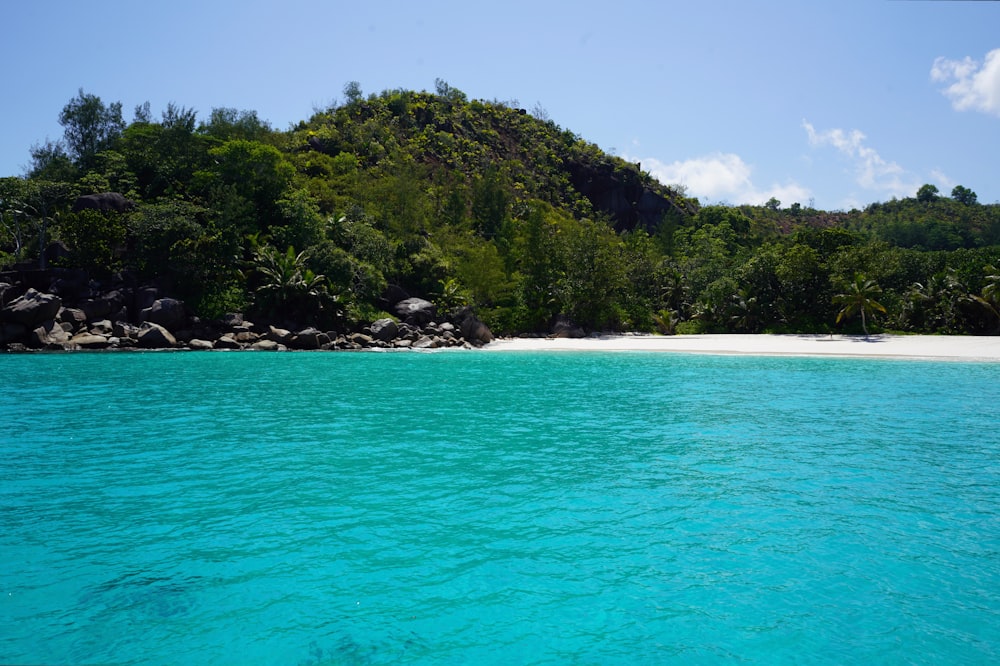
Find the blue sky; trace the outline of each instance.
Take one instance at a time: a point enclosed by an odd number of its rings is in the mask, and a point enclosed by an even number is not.
[[[168,3],[36,0],[4,4],[0,56],[4,66],[4,100],[0,105],[0,176],[23,174],[32,144],[62,137],[57,114],[80,88],[109,102],[122,101],[128,121],[135,106],[149,100],[155,117],[171,102],[197,110],[203,120],[215,106],[252,110],[281,130],[340,99],[346,82],[358,80],[365,94],[391,88],[432,90],[438,77],[476,99],[513,101],[526,109],[543,108],[554,122],[611,152],[637,163],[667,184],[681,183],[704,203],[760,203],[771,197],[835,211],[914,194],[921,183],[933,183],[946,195],[957,183],[973,189],[984,204],[1000,201],[1000,3],[890,0],[773,2],[722,1],[617,1],[393,2],[175,0]]]

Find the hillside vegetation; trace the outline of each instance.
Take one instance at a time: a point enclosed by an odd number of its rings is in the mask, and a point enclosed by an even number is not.
[[[866,328],[933,333],[997,334],[1000,322],[1000,205],[979,203],[975,193],[960,185],[947,197],[928,184],[911,198],[869,205],[864,211],[826,212],[773,200],[762,206],[702,206],[676,186],[661,185],[639,166],[607,154],[579,136],[508,102],[469,100],[462,92],[438,80],[434,93],[393,89],[365,97],[354,82],[344,87],[345,100],[284,131],[272,128],[253,112],[217,108],[201,120],[193,109],[171,105],[155,121],[146,103],[125,123],[120,105],[80,91],[58,115],[65,130],[63,140],[36,145],[27,177],[0,179],[0,270],[21,271],[43,264],[86,271],[95,285],[151,284],[184,300],[202,319],[239,311],[290,324],[350,329],[380,318],[401,295],[420,296],[447,310],[469,304],[499,334],[550,332],[556,322],[584,329],[677,332],[856,332]],[[123,212],[72,209],[80,194],[119,192],[136,204]]]

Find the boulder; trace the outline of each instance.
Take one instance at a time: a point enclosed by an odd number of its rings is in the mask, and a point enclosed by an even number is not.
[[[371,333],[373,338],[384,342],[388,342],[396,338],[399,333],[399,326],[392,318],[382,318],[372,323],[370,327]]]
[[[423,299],[414,297],[401,301],[394,306],[394,311],[397,316],[406,323],[422,327],[433,321],[436,316],[436,306],[430,302]]]
[[[114,325],[110,320],[103,319],[101,320],[94,321],[89,325],[88,329],[91,334],[107,336],[118,335]]]
[[[411,347],[415,349],[424,349],[437,348],[443,346],[442,341],[438,338],[430,336],[424,335],[417,340],[411,343]]]
[[[223,335],[215,341],[214,346],[215,349],[238,350],[242,348],[239,342],[229,335]]]
[[[374,340],[371,336],[361,333],[352,333],[347,338],[348,343],[362,347],[371,347]]]
[[[75,308],[70,308],[62,307],[57,315],[56,320],[61,323],[68,323],[72,325],[74,331],[81,329],[86,322],[86,315],[82,310]]]
[[[35,348],[50,348],[61,349],[70,341],[70,335],[53,320],[51,319],[38,326],[28,332],[26,340],[28,346]]]
[[[558,315],[552,324],[550,337],[557,338],[582,338],[586,336],[585,331],[574,323],[568,316],[562,315]]]
[[[137,335],[137,339],[139,346],[149,349],[164,348],[173,348],[176,344],[176,340],[172,334],[164,327],[153,322],[147,321],[140,326]]]
[[[291,340],[293,334],[288,329],[277,328],[273,326],[269,326],[268,332],[265,334],[265,338],[281,344],[288,345]]]
[[[104,298],[88,299],[80,304],[80,308],[84,313],[86,321],[95,321],[104,319],[110,316],[112,309],[112,302],[108,299]]]
[[[252,345],[251,345],[250,349],[256,351],[278,351],[284,349],[284,346],[277,343],[272,340],[263,339],[265,340],[259,340]]]
[[[149,322],[157,324],[170,331],[180,330],[186,322],[186,314],[183,302],[172,298],[161,298],[154,301],[150,307],[141,310],[139,318],[140,322]]]
[[[197,338],[193,338],[187,343],[189,348],[193,350],[212,350],[214,347],[213,343],[210,341]]]
[[[313,327],[309,327],[298,332],[292,337],[290,346],[298,349],[309,350],[318,350],[322,345],[330,343],[329,337],[323,332]]]
[[[0,345],[3,345],[15,342],[19,342],[23,340],[27,332],[27,328],[22,324],[6,322],[0,323]]]
[[[86,333],[82,333],[72,337],[69,341],[69,345],[85,349],[103,349],[109,347],[109,338],[101,335]]]
[[[462,337],[468,342],[477,345],[492,343],[493,337],[492,333],[487,325],[475,316],[468,316],[462,322],[460,331]]]
[[[42,293],[30,287],[23,295],[9,303],[0,310],[0,320],[24,325],[27,329],[32,329],[49,320],[54,320],[62,305],[61,299],[56,295]]]

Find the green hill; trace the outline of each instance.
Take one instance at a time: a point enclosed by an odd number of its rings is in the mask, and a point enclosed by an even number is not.
[[[53,240],[65,248],[54,265],[83,270],[100,283],[151,283],[182,298],[204,318],[239,310],[290,323],[352,328],[378,318],[401,293],[426,298],[447,309],[471,304],[498,333],[548,332],[557,320],[592,330],[824,331],[836,325],[840,308],[834,301],[862,274],[877,285],[884,309],[875,326],[912,331],[982,333],[1000,328],[995,267],[1000,261],[1000,211],[959,186],[950,199],[923,188],[916,198],[873,204],[863,211],[827,212],[772,201],[766,206],[706,206],[550,121],[509,104],[467,99],[462,92],[438,80],[434,93],[394,90],[364,97],[355,83],[345,87],[346,100],[280,132],[247,111],[215,109],[201,122],[193,110],[171,104],[156,122],[145,104],[127,124],[120,106],[81,92],[62,110],[63,141],[36,146],[29,176],[0,180],[0,266],[27,265]],[[77,195],[119,191],[136,205],[125,212],[72,210]],[[844,315],[841,325],[858,326]]]

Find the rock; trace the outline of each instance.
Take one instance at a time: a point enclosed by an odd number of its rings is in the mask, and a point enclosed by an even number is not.
[[[394,311],[397,316],[406,323],[418,326],[425,326],[436,318],[436,307],[430,302],[423,299],[414,297],[401,301],[394,306]]]
[[[3,306],[23,294],[24,290],[20,285],[16,285],[6,282],[0,282],[0,306]]]
[[[368,347],[372,346],[373,338],[362,333],[355,333],[348,336],[347,340],[350,344],[357,345],[361,347]]]
[[[0,344],[9,344],[15,342],[19,342],[23,340],[27,332],[27,328],[22,324],[5,322],[0,324]]]
[[[91,323],[88,329],[91,334],[107,336],[117,335],[115,327],[110,320],[102,319]]]
[[[492,332],[486,324],[473,315],[463,320],[460,331],[462,336],[467,342],[478,345],[491,343],[493,339]]]
[[[80,330],[87,321],[85,313],[81,309],[62,307],[57,315],[56,320],[61,323],[70,323],[74,330]]]
[[[28,332],[26,340],[28,346],[35,348],[64,348],[64,345],[70,340],[70,335],[52,319],[51,319],[38,326]]]
[[[393,341],[393,346],[400,349],[409,348],[412,346],[413,342],[407,339],[397,340]]]
[[[23,295],[9,303],[0,310],[0,320],[24,325],[27,329],[32,329],[49,320],[54,320],[62,305],[61,299],[56,295],[42,293],[30,287]]]
[[[411,347],[415,349],[424,349],[437,348],[442,346],[440,339],[435,337],[424,335],[417,340],[411,343]]]
[[[80,304],[80,308],[84,313],[86,321],[94,321],[107,318],[111,314],[112,306],[112,302],[104,298],[86,300]]]
[[[251,345],[250,349],[256,351],[277,351],[285,349],[285,347],[272,340],[265,339],[263,340],[259,340],[252,345]]]
[[[377,320],[371,324],[370,328],[373,338],[384,342],[388,342],[396,338],[399,333],[399,327],[393,319],[387,318],[383,318]]]
[[[243,325],[245,322],[243,313],[228,313],[221,316],[219,320],[222,326],[229,327],[230,328]]]
[[[157,324],[170,331],[180,330],[186,322],[186,314],[183,302],[172,298],[160,298],[153,302],[150,307],[141,310],[139,318],[140,322],[149,322]]]
[[[242,344],[251,344],[257,342],[260,336],[257,334],[248,330],[239,330],[234,333],[233,336],[236,341]]]
[[[331,342],[327,335],[313,327],[309,327],[298,332],[292,337],[289,346],[297,349],[310,350],[317,350],[324,344]]]
[[[139,346],[150,349],[163,348],[173,348],[176,344],[176,340],[172,334],[164,327],[153,322],[147,321],[142,324],[138,330],[137,339]]]
[[[215,349],[237,350],[242,348],[240,344],[235,339],[228,335],[223,335],[215,341],[214,346]]]
[[[292,337],[292,333],[285,329],[277,328],[273,326],[269,326],[269,331],[265,334],[265,338],[281,344],[288,345]]]
[[[189,348],[193,350],[212,350],[214,347],[213,343],[210,341],[197,338],[193,338],[187,343]]]
[[[82,333],[72,337],[69,341],[70,345],[85,349],[103,349],[109,347],[109,338],[102,335],[96,335],[88,333]]]
[[[582,338],[586,336],[585,331],[574,323],[570,318],[564,315],[558,315],[553,322],[551,329],[551,337],[556,338]]]
[[[112,325],[112,335],[115,337],[137,339],[139,330],[139,328],[133,324],[123,321],[115,321]]]

